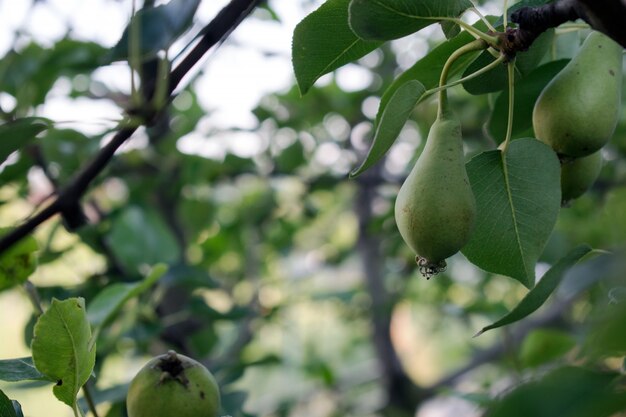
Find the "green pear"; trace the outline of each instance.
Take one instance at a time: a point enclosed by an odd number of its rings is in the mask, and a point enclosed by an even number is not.
[[[533,125],[536,137],[553,148],[561,156],[578,158],[589,155],[597,151],[608,142],[614,132],[620,113],[622,73],[622,47],[614,41],[599,32],[593,31],[588,35],[578,53],[548,84],[537,99],[533,111]]]
[[[579,197],[585,193],[597,179],[601,169],[603,161],[601,151],[598,151],[588,156],[563,162],[561,168],[561,177],[562,205],[567,206],[570,201]]]
[[[476,213],[476,204],[465,167],[460,123],[447,112],[432,124],[423,152],[400,189],[395,204],[395,217],[398,229],[405,242],[417,255],[416,259],[422,274],[428,278],[444,269],[446,265],[445,259],[458,252],[468,241],[475,221]]]
[[[170,351],[168,353],[156,357],[149,361],[137,374],[131,382],[126,399],[128,417],[217,417],[220,407],[220,399],[219,388],[212,374],[200,363],[186,356]]]

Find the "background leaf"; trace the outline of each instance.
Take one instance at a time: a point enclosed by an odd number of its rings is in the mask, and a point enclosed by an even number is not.
[[[590,247],[586,245],[582,245],[575,248],[549,269],[539,281],[537,285],[532,288],[515,308],[508,314],[499,320],[492,324],[483,328],[477,335],[481,334],[488,330],[493,329],[516,322],[526,317],[543,305],[546,300],[553,292],[561,281],[565,273],[583,257],[591,251]]]
[[[25,357],[23,358],[0,360],[0,380],[14,382],[26,380],[40,380],[47,379],[34,366],[32,357]]]
[[[360,39],[354,34],[348,25],[348,8],[350,0],[328,0],[315,11],[310,14],[299,23],[294,30],[292,48],[292,61],[296,78],[301,94],[305,94],[315,82],[321,76],[334,70],[367,54],[380,46],[382,42],[367,42]]]
[[[520,349],[520,360],[525,367],[537,367],[548,363],[551,361],[556,361],[563,357],[568,352],[577,345],[576,340],[572,335],[564,331],[555,329],[546,329],[540,328],[531,332],[526,336]]]
[[[124,405],[123,409],[126,410],[125,401],[130,383],[125,383],[101,389],[94,387],[92,394],[92,399],[94,404],[97,405],[104,403],[114,404],[117,403],[122,402]],[[78,402],[80,409],[88,409],[89,405],[84,397],[81,397]],[[120,417],[127,415],[124,413],[120,413]]]
[[[95,364],[95,348],[88,350],[91,333],[85,310],[84,298],[72,298],[62,301],[54,298],[50,307],[44,314],[40,316],[35,326],[33,340],[31,345],[34,363],[38,370],[48,378],[58,382],[53,388],[54,394],[59,400],[72,407],[74,406],[79,389],[84,385],[90,376]]]
[[[51,123],[45,119],[37,117],[27,117],[6,123],[0,126],[0,163],[4,162],[10,154],[22,148],[31,141],[35,139],[36,135],[48,128]]]
[[[129,271],[138,272],[143,265],[152,265],[162,262],[168,263],[177,261],[180,256],[180,249],[173,234],[160,216],[152,210],[140,208],[139,206],[129,206],[113,219],[111,230],[107,238],[115,255]]]
[[[515,82],[516,84],[523,79],[533,70],[538,66],[552,44],[554,37],[554,30],[548,30],[539,36],[528,50],[517,54],[515,62]],[[475,95],[484,94],[503,90],[507,90],[508,84],[507,66],[503,64],[492,69],[483,74],[464,83],[463,86],[468,93]],[[495,61],[496,58],[489,53],[485,51],[465,70],[463,76],[466,76],[487,65]]]
[[[528,288],[533,287],[535,280],[535,265],[548,239],[556,221],[560,207],[560,164],[555,152],[551,148],[535,139],[528,138],[512,141],[506,155],[498,150],[485,152],[473,158],[467,165],[468,176],[477,202],[478,214],[475,229],[467,245],[462,249],[462,253],[474,264],[490,272],[507,275],[519,281]]]
[[[396,0],[351,0],[350,5],[350,26],[356,35],[365,40],[390,40],[399,38],[416,32],[423,28],[446,18],[455,18],[473,5],[469,0],[420,0],[416,1]]]
[[[626,407],[626,395],[616,389],[613,383],[619,375],[611,372],[601,372],[575,367],[564,367],[552,371],[540,380],[527,383],[518,387],[508,394],[487,412],[486,417],[555,417],[606,417],[610,416]]]
[[[0,256],[0,291],[11,288],[17,285],[24,283],[33,272],[37,265],[37,259],[36,252],[38,248],[37,242],[33,236],[29,235],[21,240],[16,244]],[[5,228],[1,230],[3,234],[10,230]]]
[[[397,138],[415,106],[423,96],[426,90],[422,84],[416,80],[410,80],[398,88],[388,102],[377,126],[373,143],[363,164],[349,175],[353,177],[358,175],[366,170],[376,162],[381,159]]]
[[[17,417],[13,404],[13,403],[0,389],[0,417]]]
[[[106,287],[91,301],[87,310],[87,317],[89,322],[94,329],[94,333],[97,333],[99,327],[106,325],[119,311],[123,304],[129,300],[138,296],[157,282],[167,271],[167,266],[163,264],[158,264],[153,267],[149,275],[143,281],[136,283],[117,283]]]
[[[153,56],[159,51],[168,49],[189,27],[200,1],[201,0],[171,0],[168,4],[140,9],[133,17],[124,31],[121,38],[111,51],[109,58],[113,61],[128,59],[129,53],[129,45],[132,41],[131,36],[134,30],[139,30],[139,50],[142,58]],[[137,25],[137,29],[131,27]]]
[[[100,66],[108,62],[103,58],[107,51],[105,47],[96,43],[80,41],[65,37],[57,41],[49,48],[45,48],[38,44],[33,42],[16,50],[10,51],[0,62],[0,90],[8,93],[17,98],[16,112],[28,110],[30,106],[35,106],[44,102],[48,93],[58,79],[64,75],[70,77],[80,74],[85,75]]]
[[[72,129],[63,129],[53,128],[47,130],[42,136],[40,142],[40,147],[43,157],[48,164],[54,164],[56,169],[51,170],[50,175],[60,183],[66,183],[74,173],[78,170],[85,160],[93,156],[99,150],[100,145],[97,137],[91,138],[80,132]]]
[[[626,332],[624,332],[624,328],[626,321],[626,301],[613,302],[599,311],[587,326],[587,337],[584,344],[585,351],[592,357],[618,357],[626,355]]]
[[[456,36],[460,33],[461,30],[459,25],[452,21],[443,21],[439,23],[446,38],[446,39],[450,39]]]

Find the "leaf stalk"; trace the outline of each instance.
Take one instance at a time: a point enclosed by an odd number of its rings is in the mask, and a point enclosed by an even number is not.
[[[485,49],[489,46],[487,42],[481,39],[477,39],[461,47],[451,54],[444,65],[440,77],[439,85],[442,87],[446,85],[450,70],[454,62],[467,53]],[[439,97],[438,118],[442,118],[448,111],[447,89],[443,88],[439,92]]]

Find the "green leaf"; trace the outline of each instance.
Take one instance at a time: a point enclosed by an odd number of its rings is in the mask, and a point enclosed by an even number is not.
[[[513,120],[512,133],[512,138],[517,138],[531,136],[533,135],[532,121],[532,115],[534,104],[541,92],[550,80],[567,64],[568,60],[558,60],[546,64],[539,67],[518,83],[515,84],[514,99],[514,106],[515,112]],[[508,101],[508,89],[499,94],[495,102],[494,108],[488,123],[488,129],[493,139],[499,143],[505,138],[507,127]]]
[[[363,164],[349,175],[355,177],[366,170],[383,157],[387,151],[395,141],[414,108],[423,96],[426,90],[420,82],[415,80],[410,80],[398,88],[390,99],[381,117],[376,129],[374,141]]]
[[[476,39],[464,31],[455,37],[439,45],[431,51],[425,56],[396,78],[383,94],[376,119],[377,123],[391,97],[398,88],[409,80],[417,80],[421,82],[427,90],[439,86],[441,72],[449,56],[458,49]],[[461,73],[481,52],[464,54],[452,66],[449,73],[449,81],[452,81],[453,77]],[[477,29],[486,30],[486,26],[481,21],[474,25]]]
[[[275,170],[283,174],[293,174],[300,167],[304,165],[308,162],[305,153],[305,148],[300,140],[295,140],[293,144],[280,151],[280,153],[273,158],[275,165]]]
[[[39,71],[37,81],[45,79],[46,75],[52,77],[51,84],[61,75],[73,76],[79,74],[91,71],[100,66],[109,63],[104,58],[108,49],[98,43],[81,41],[67,37],[58,41],[53,47]]]
[[[52,303],[48,310],[39,317],[34,329],[34,335],[31,347],[36,368],[48,378],[57,382],[53,389],[54,394],[58,399],[71,407],[75,406],[77,393],[90,377],[95,364],[95,347],[89,348],[91,336],[91,330],[86,316],[84,298],[71,298],[63,301],[53,298]]]
[[[427,96],[422,94],[415,103],[405,98],[411,90],[415,90],[417,84],[408,84],[416,81],[426,89],[431,89],[438,86],[441,72],[445,63],[450,55],[459,48],[475,39],[465,31],[454,38],[440,45],[395,79],[385,92],[381,100],[375,122],[376,128],[372,147],[361,166],[352,172],[349,176],[354,177],[360,174],[380,160],[396,140],[398,136],[390,137],[393,130],[399,132],[409,116],[413,107]],[[476,57],[478,53],[469,53],[462,56],[453,64],[449,74],[450,78],[458,74]],[[401,106],[403,102],[411,108],[402,109],[400,113],[394,114]],[[395,108],[392,112],[385,109],[391,105]],[[398,89],[405,89],[403,93],[396,95]],[[482,22],[476,26],[481,27]],[[378,135],[384,135],[383,139]],[[400,116],[404,118],[403,122]]]
[[[516,78],[518,79],[522,79],[529,74],[541,64],[545,56],[551,50],[556,35],[554,29],[549,29],[541,34],[532,44],[528,50],[518,53],[516,58],[515,65],[517,71]]]
[[[6,92],[17,98],[17,110],[22,112],[30,108],[43,103],[48,93],[58,78],[63,75],[70,77],[88,72],[107,62],[102,59],[108,50],[97,43],[79,41],[68,38],[62,38],[50,48],[44,48],[35,42],[20,47],[19,51],[11,50],[0,62],[0,91]]]
[[[61,184],[66,183],[79,169],[86,160],[96,153],[100,148],[98,137],[90,138],[81,132],[71,129],[62,129],[52,128],[45,132],[40,141],[41,146],[40,148],[44,159],[47,163],[56,165],[56,169],[51,170],[50,174]]]
[[[411,1],[401,0],[351,0],[349,10],[350,26],[356,35],[365,40],[382,40],[386,41],[400,38],[418,31],[425,27],[442,20],[457,17],[469,8],[474,7],[469,0],[415,0]]]
[[[509,313],[494,323],[483,328],[476,336],[481,334],[488,330],[493,329],[516,322],[528,316],[542,306],[547,299],[553,292],[561,281],[566,272],[580,260],[580,259],[591,251],[590,247],[586,245],[582,245],[575,248],[549,269],[539,281],[537,285],[532,288],[515,308]]]
[[[11,288],[17,285],[24,283],[33,272],[37,265],[37,259],[36,252],[38,248],[37,242],[33,236],[29,235],[21,240],[10,248],[0,256],[0,291]],[[3,228],[0,230],[1,234],[5,234],[11,229]]]
[[[188,28],[191,24],[200,0],[172,0],[166,4],[155,7],[143,8],[135,14],[124,31],[121,38],[111,51],[109,58],[113,61],[128,59],[130,46],[133,41],[131,36],[135,30],[139,35],[138,43],[140,57],[145,58],[153,56],[159,51],[168,49]]]
[[[626,301],[622,301],[616,303],[610,304],[598,313],[587,325],[587,336],[584,343],[584,351],[593,357],[613,357],[626,356],[626,332],[624,331],[626,323]]]
[[[27,173],[33,165],[33,162],[30,156],[24,153],[19,154],[16,162],[9,165],[5,165],[0,173],[0,184],[4,186],[11,183],[18,183],[22,184],[27,177]]]
[[[0,389],[0,417],[17,417],[17,415],[12,402]]]
[[[535,265],[555,224],[560,208],[560,164],[556,154],[551,148],[535,139],[526,138],[512,141],[506,155],[499,150],[485,152],[473,158],[467,165],[468,176],[477,202],[478,213],[475,228],[468,244],[462,249],[462,253],[475,265],[489,272],[507,275],[519,281],[528,288],[533,287],[535,280]]]
[[[328,0],[323,5],[303,19],[294,29],[292,48],[292,61],[296,78],[301,94],[305,94],[315,82],[321,76],[334,70],[367,54],[380,46],[382,42],[367,42],[360,39],[353,33],[348,24],[348,12],[349,0]]]
[[[48,120],[38,117],[27,117],[6,123],[0,126],[0,163],[4,162],[11,153],[20,149],[33,140],[41,132],[48,128],[50,124]]]
[[[125,383],[102,389],[95,386],[92,392],[92,400],[95,405],[106,403],[113,404],[120,403],[124,404],[128,391],[129,383]],[[84,397],[81,397],[78,402],[80,408],[84,410],[89,408],[89,405]],[[120,412],[119,416],[126,416],[126,414],[121,414]],[[105,415],[109,417],[109,414]],[[117,416],[119,414],[113,414]]]
[[[124,303],[133,298],[137,297],[142,293],[154,285],[167,271],[167,266],[164,264],[156,264],[146,278],[140,282],[134,283],[118,283],[107,286],[100,292],[96,296],[90,303],[87,312],[87,318],[94,330],[94,335],[98,332],[99,328],[110,322],[120,310]]]
[[[136,206],[130,206],[113,219],[111,230],[107,238],[116,257],[129,271],[138,272],[143,265],[153,265],[161,262],[170,263],[177,261],[180,257],[180,248],[172,232],[156,212]]]
[[[46,380],[45,376],[40,373],[34,366],[32,357],[25,357],[23,358],[0,360],[0,380],[12,382],[27,380]]]
[[[515,82],[522,80],[533,70],[538,66],[552,44],[554,37],[554,30],[548,30],[539,36],[527,51],[518,53],[515,62]],[[508,78],[506,65],[501,65],[496,67],[485,73],[464,83],[463,86],[468,93],[475,95],[479,95],[508,89]],[[463,75],[464,77],[494,62],[496,58],[489,53],[485,51],[467,68]]]
[[[242,415],[241,410],[242,406],[246,401],[248,394],[243,391],[234,390],[230,390],[222,395],[222,410],[228,415],[237,416]],[[220,385],[226,385],[221,382],[220,380]]]
[[[523,365],[527,367],[537,367],[560,358],[576,346],[576,341],[572,335],[564,331],[552,329],[537,329],[528,334],[524,339],[523,343],[520,350],[520,359]]]
[[[484,416],[489,417],[596,417],[609,417],[615,413],[623,410],[626,405],[626,395],[620,391],[615,382],[620,375],[612,372],[600,372],[582,368],[570,367],[563,367],[552,371],[540,380],[528,382],[516,388],[496,403]]]
[[[460,33],[461,30],[459,25],[452,21],[443,21],[439,23],[441,27],[443,32],[446,39],[450,39],[456,36]]]

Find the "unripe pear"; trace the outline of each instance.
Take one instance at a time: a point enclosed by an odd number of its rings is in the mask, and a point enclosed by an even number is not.
[[[476,218],[476,205],[465,167],[460,123],[448,113],[443,113],[432,125],[423,151],[400,190],[395,203],[395,219],[401,235],[406,243],[417,255],[416,259],[422,274],[428,278],[444,269],[446,265],[445,259],[456,253],[468,242]]]
[[[571,200],[578,198],[586,192],[596,180],[600,172],[603,161],[601,151],[598,151],[588,156],[563,162],[561,168],[561,179],[562,203],[565,207]]]
[[[536,137],[553,148],[559,155],[574,158],[586,156],[597,151],[608,142],[613,134],[619,118],[621,99],[622,69],[622,47],[614,41],[599,32],[593,31],[588,35],[578,53],[548,84],[537,99],[533,111],[533,125]]]
[[[186,356],[170,351],[168,353],[156,357],[151,360],[139,371],[130,384],[127,397],[127,411],[129,417],[217,417],[220,407],[220,399],[219,388],[212,374],[200,363]]]

